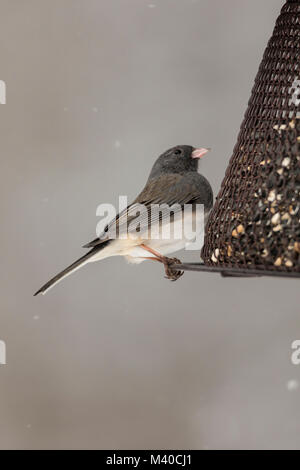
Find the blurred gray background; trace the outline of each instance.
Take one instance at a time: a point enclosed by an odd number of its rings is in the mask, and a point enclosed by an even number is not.
[[[157,448],[191,449],[300,448],[300,368],[291,364],[291,342],[300,338],[299,281],[278,279],[224,279],[212,274],[188,273],[175,284],[164,279],[161,266],[152,262],[133,267],[117,257],[87,266],[44,296],[31,296],[44,281],[82,254],[81,245],[95,236],[97,205],[102,202],[117,203],[119,194],[127,194],[131,200],[144,184],[153,161],[159,153],[178,143],[213,147],[213,151],[203,160],[202,171],[217,193],[232,150],[262,55],[284,0],[93,0],[1,0],[0,33],[0,78],[7,84],[7,105],[0,105],[1,161],[1,262],[0,337],[7,345],[7,366],[0,366],[0,445],[1,449],[32,448],[108,449]],[[198,253],[180,253],[180,258],[198,260]]]

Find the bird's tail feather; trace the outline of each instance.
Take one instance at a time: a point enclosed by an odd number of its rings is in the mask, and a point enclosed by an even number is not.
[[[40,288],[34,295],[35,296],[39,294],[40,293],[44,294],[55,285],[63,279],[69,275],[82,267],[87,263],[89,262],[91,257],[93,257],[99,250],[100,252],[99,248],[96,249],[94,248],[87,253],[83,256],[78,259],[73,263],[62,271],[56,275]]]

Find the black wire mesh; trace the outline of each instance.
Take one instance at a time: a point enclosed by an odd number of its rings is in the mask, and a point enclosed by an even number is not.
[[[205,240],[202,255],[205,265],[236,272],[248,270],[263,271],[276,271],[281,274],[287,273],[300,273],[300,228],[299,224],[300,210],[300,30],[300,0],[289,0],[283,7],[268,45],[258,72],[236,146],[215,204],[207,224]]]

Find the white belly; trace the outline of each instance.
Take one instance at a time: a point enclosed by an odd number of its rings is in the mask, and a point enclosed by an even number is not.
[[[196,238],[202,240],[201,246],[196,249],[200,250],[203,242],[203,226],[201,226],[197,234],[192,238],[190,236],[193,233],[193,228],[194,216],[191,214],[184,217],[184,227],[182,224],[181,217],[168,225],[169,224],[164,224],[164,234],[169,236],[161,236],[158,238],[143,239],[142,243],[162,255],[168,255],[170,254],[188,247]],[[155,255],[142,248],[141,246],[136,245],[130,249],[126,256],[129,262],[134,263],[140,263],[146,259],[155,257]],[[189,236],[187,239],[186,235],[187,233]]]

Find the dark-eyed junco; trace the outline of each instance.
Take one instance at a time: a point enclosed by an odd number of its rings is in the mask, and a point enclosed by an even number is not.
[[[179,236],[161,237],[161,229],[167,224],[171,225],[174,233],[174,228],[178,222],[191,223],[194,216],[194,210],[200,203],[204,208],[204,218],[208,215],[213,203],[213,196],[210,184],[202,175],[198,174],[198,160],[207,153],[209,149],[203,148],[196,148],[186,145],[182,145],[171,148],[158,157],[151,171],[145,187],[136,199],[116,217],[110,222],[101,235],[83,247],[92,248],[83,256],[50,280],[34,294],[45,293],[52,287],[68,275],[90,262],[97,261],[112,256],[125,256],[130,262],[139,263],[147,259],[159,261],[164,265],[166,276],[172,280],[176,280],[182,275],[181,271],[172,270],[172,263],[181,263],[175,258],[169,258],[164,255],[180,250],[185,247],[187,240],[182,230]],[[166,205],[173,208],[171,217],[164,217],[161,212],[153,214],[151,209],[157,205]],[[159,227],[159,236],[151,237],[152,230],[155,226]],[[188,205],[193,209],[187,214],[178,210]],[[112,238],[112,232],[118,235]],[[187,217],[191,217],[190,221],[186,221]],[[147,210],[141,211],[141,207]]]

